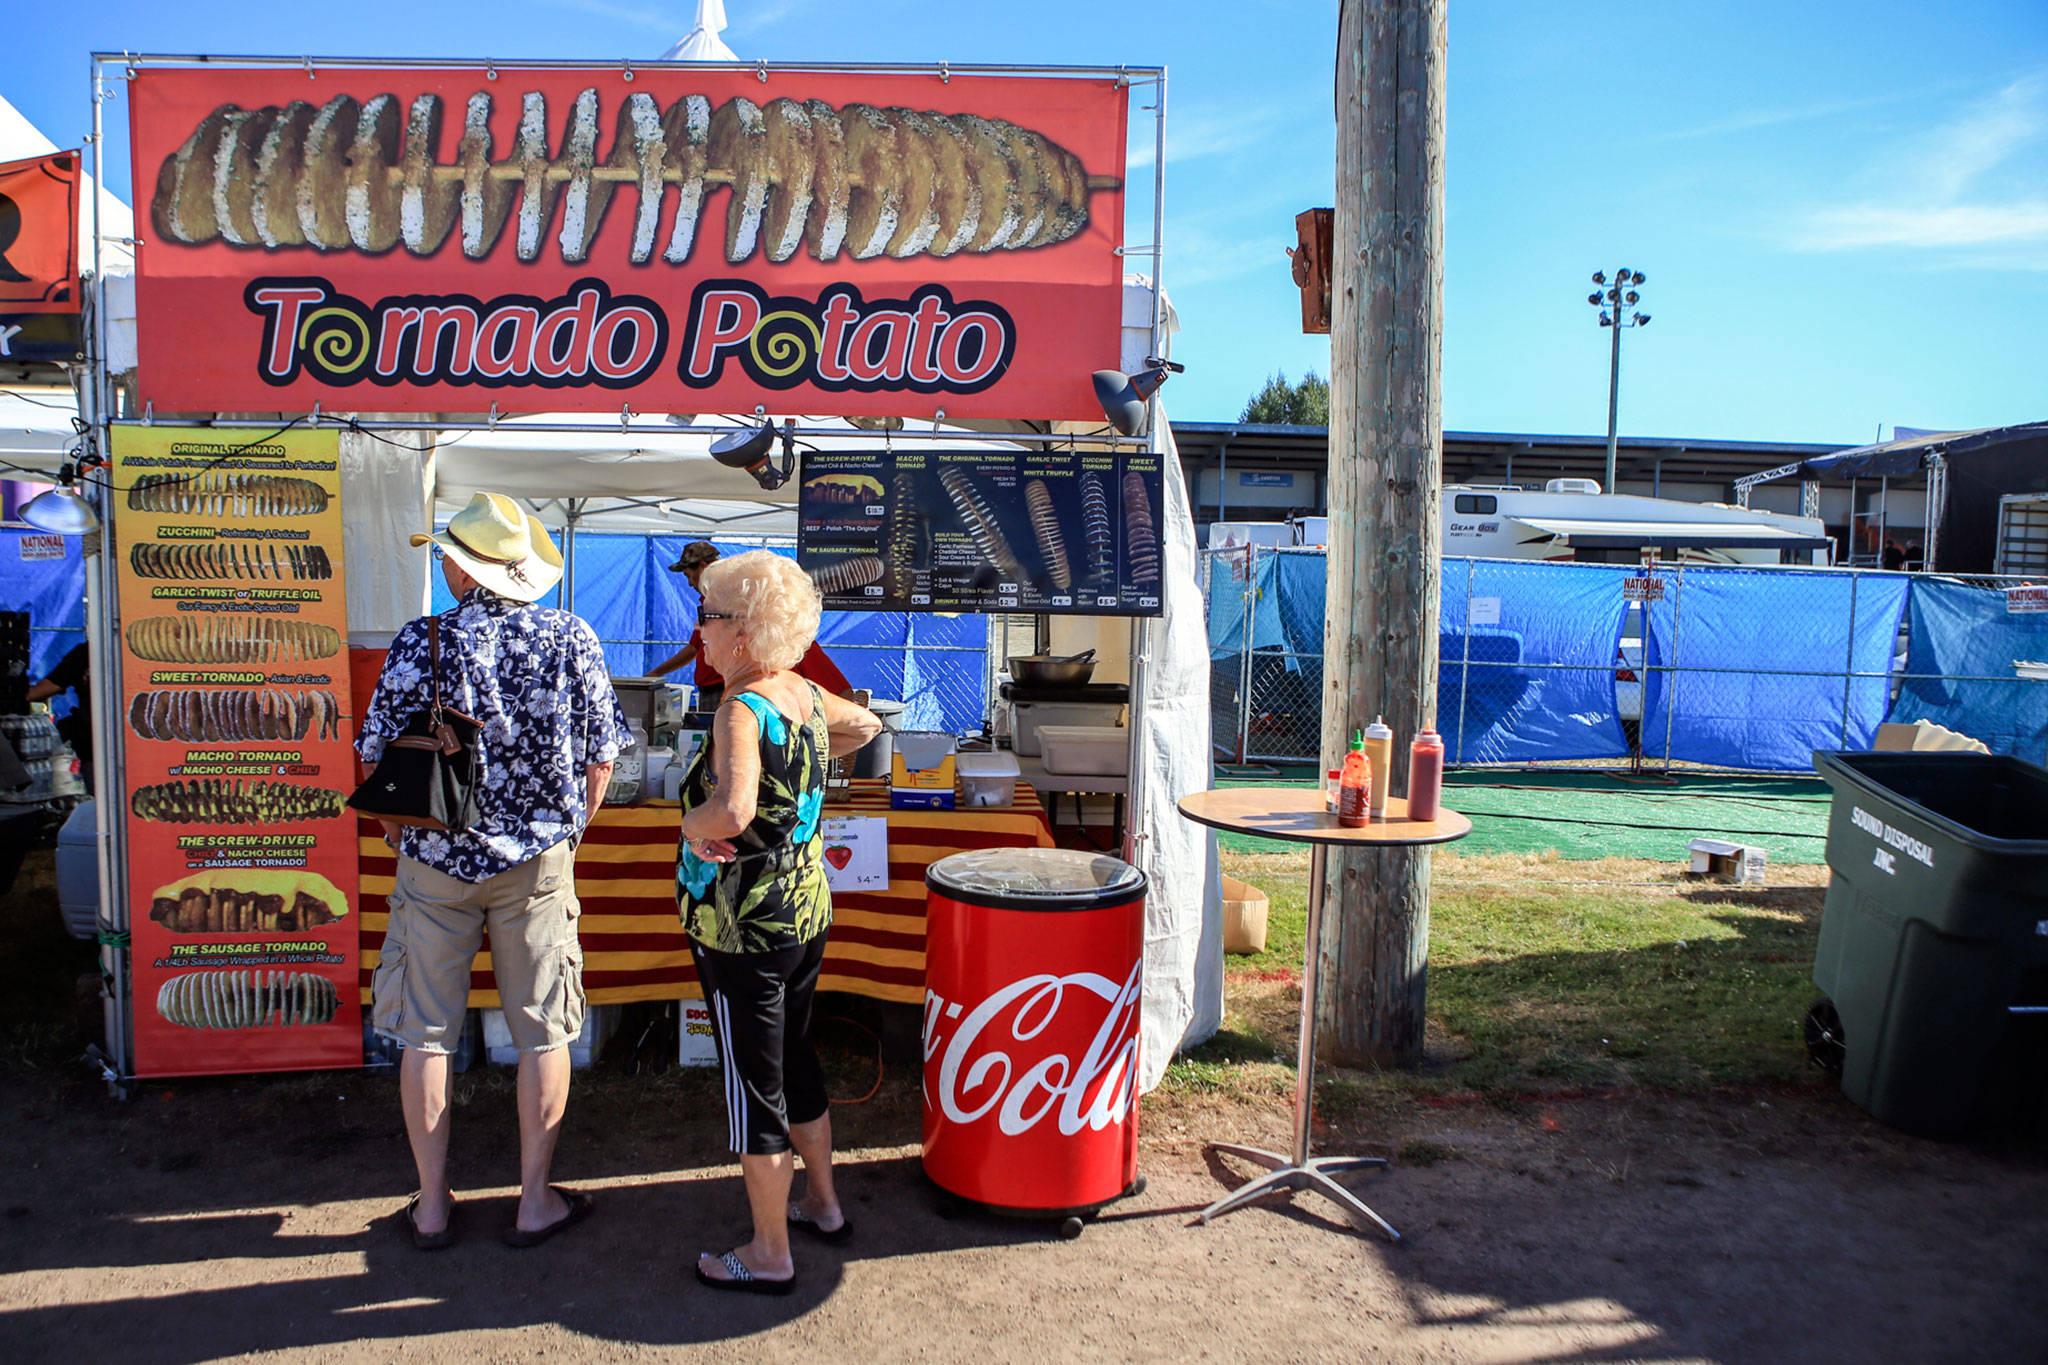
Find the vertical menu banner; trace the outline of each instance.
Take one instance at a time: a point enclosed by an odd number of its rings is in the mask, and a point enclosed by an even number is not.
[[[908,450],[829,451],[806,454],[799,506],[799,558],[832,610],[913,611],[1030,611],[1054,614],[1158,615],[1161,610],[1158,520],[1164,494],[1160,457],[1070,450]]]
[[[360,1066],[356,820],[343,809],[353,775],[337,431],[284,432],[124,426],[115,428],[111,468],[112,554],[116,555],[126,759],[120,779],[127,817],[136,1074],[156,1076]]]

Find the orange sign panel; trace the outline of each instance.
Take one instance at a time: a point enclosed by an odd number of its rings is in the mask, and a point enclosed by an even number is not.
[[[122,645],[122,682],[136,1073],[155,1076],[360,1066],[363,1023],[356,982],[358,947],[356,820],[342,808],[354,776],[336,431],[289,432],[251,440],[245,431],[117,426],[111,467]]]
[[[0,163],[0,314],[76,313],[80,310],[78,246],[79,153],[66,151],[28,160]]]

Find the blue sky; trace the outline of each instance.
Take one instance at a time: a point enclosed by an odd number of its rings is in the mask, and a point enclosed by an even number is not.
[[[2048,3],[2036,0],[1569,3],[1565,0],[1451,0],[1450,25],[1444,423],[1455,430],[1599,433],[1606,423],[1607,340],[1585,300],[1591,270],[1627,264],[1648,274],[1642,307],[1655,322],[1624,337],[1621,428],[1645,436],[1862,443],[1893,426],[1968,427],[2048,418]],[[1175,353],[1189,368],[1166,392],[1177,419],[1231,420],[1269,372],[1328,371],[1327,340],[1302,336],[1286,255],[1295,211],[1332,200],[1334,4],[1312,0],[1193,1],[1155,9],[1061,0],[1012,7],[879,0],[728,0],[727,42],[745,59],[1167,65],[1165,282],[1185,325]],[[95,48],[173,52],[608,58],[655,56],[691,25],[695,0],[356,0],[342,7],[196,0],[174,6],[106,0],[94,5],[22,4],[0,59],[0,92],[61,145],[77,145],[89,124],[86,53]],[[1150,124],[1136,122],[1134,175],[1150,164]],[[1150,218],[1130,224],[1129,242],[1149,241]]]

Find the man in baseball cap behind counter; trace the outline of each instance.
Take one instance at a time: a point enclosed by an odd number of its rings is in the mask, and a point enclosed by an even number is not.
[[[715,711],[722,700],[724,681],[704,655],[701,624],[694,628],[683,649],[650,670],[651,676],[662,676],[695,662],[694,684],[697,690],[697,710]],[[843,674],[814,640],[792,671],[835,696],[851,698],[853,689]],[[720,551],[708,541],[694,541],[685,546],[676,562],[669,567],[670,572],[682,573],[692,589],[701,592],[699,581],[703,569],[720,558]]]

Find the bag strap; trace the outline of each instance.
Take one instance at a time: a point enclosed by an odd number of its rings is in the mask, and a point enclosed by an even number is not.
[[[440,619],[437,614],[429,617],[431,705],[430,712],[433,721],[437,726],[441,721],[442,708],[439,681],[440,654],[439,645],[439,631]]]

